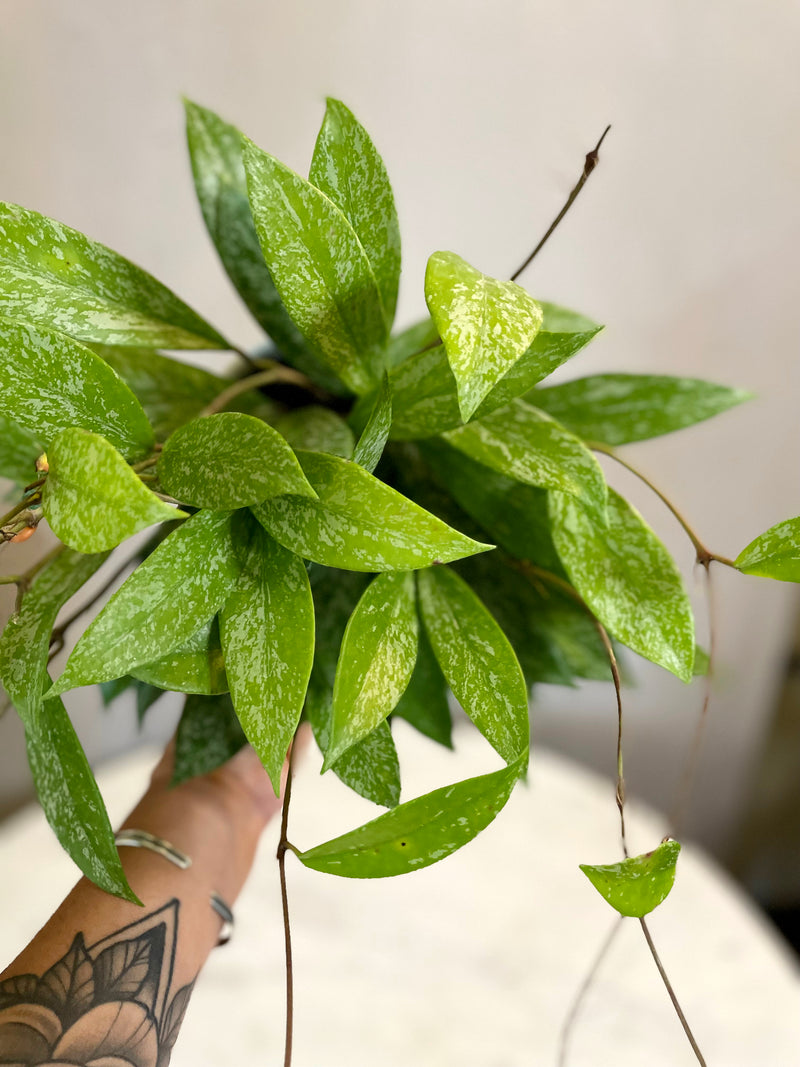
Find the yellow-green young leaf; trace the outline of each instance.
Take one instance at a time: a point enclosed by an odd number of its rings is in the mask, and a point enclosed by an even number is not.
[[[86,555],[63,548],[38,574],[22,601],[21,609],[11,617],[0,637],[0,679],[26,727],[35,728],[39,721],[45,685],[51,632],[61,608],[101,566],[109,554]]]
[[[415,603],[414,576],[409,571],[381,574],[373,580],[357,604],[345,630],[334,685],[332,723],[323,770],[327,770],[349,747],[365,738],[393,710],[411,678],[417,653],[418,625]]]
[[[776,524],[749,544],[739,555],[735,561],[735,566],[744,573],[792,582],[800,582],[800,516]]]
[[[528,702],[526,684],[517,658],[508,640],[496,621],[464,580],[448,568],[436,567],[421,572],[418,577],[419,603],[426,632],[440,667],[454,695],[473,722],[508,764],[514,764],[527,754],[529,746]]]
[[[565,334],[597,331],[603,328],[591,319],[584,315],[571,309],[545,301],[539,300],[543,313],[543,321],[542,330],[547,332]]]
[[[19,426],[4,415],[0,413],[0,477],[15,483],[19,486],[24,486],[36,479],[35,462],[38,456],[44,451],[44,447],[36,434]]]
[[[378,286],[367,255],[345,215],[325,194],[244,138],[244,158],[251,207],[264,258],[284,305],[295,323],[340,379],[356,393],[368,392],[377,382],[383,369],[382,353],[389,335]]]
[[[366,425],[360,437],[353,456],[354,460],[371,473],[375,470],[380,459],[391,429],[392,417],[392,391],[388,374],[384,374],[382,381]]]
[[[142,664],[151,663],[187,642],[222,606],[238,577],[239,567],[231,532],[231,512],[201,511],[180,525],[140,564],[81,636],[59,678],[48,695],[55,695],[76,687],[118,678]]]
[[[221,645],[218,621],[216,617],[207,622],[184,644],[155,661],[131,668],[131,677],[149,685],[168,690],[207,696],[225,693],[229,688]]]
[[[384,165],[367,132],[345,105],[336,99],[328,98],[324,120],[317,139],[312,159],[309,177],[312,184],[327,195],[342,211],[352,226],[369,260],[379,288],[387,325],[393,321],[396,307],[401,264],[401,247],[399,227],[392,191]]]
[[[292,410],[276,419],[274,423],[275,429],[286,439],[293,449],[326,452],[347,459],[352,458],[355,444],[353,433],[345,421],[329,408],[315,405],[311,405],[306,407]]]
[[[46,445],[62,430],[75,426],[103,435],[128,458],[136,458],[148,451],[154,440],[153,433],[143,409],[127,385],[101,358],[71,338],[42,328],[0,319],[0,413],[34,434]]]
[[[587,377],[536,391],[530,398],[531,402],[551,415],[584,440],[614,446],[643,440],[673,432],[700,422],[752,398],[750,393],[695,379],[664,376],[628,374],[606,374]]]
[[[113,548],[136,533],[156,523],[187,517],[185,513],[165,503],[146,487],[116,449],[103,436],[72,427],[55,437],[48,450],[49,472],[43,491],[42,507],[51,529],[62,542],[83,553],[101,552]]]
[[[220,615],[220,627],[227,672],[235,711],[250,743],[254,747],[270,777],[277,796],[280,788],[281,769],[301,715],[314,653],[314,607],[307,574],[303,561],[270,538],[250,515],[237,516],[236,541],[249,537],[248,551],[243,560],[242,572]]]
[[[515,783],[523,772],[527,761],[524,757],[508,767],[437,790],[408,802],[349,833],[299,854],[298,858],[305,866],[322,872],[346,877],[367,878],[394,876],[417,870],[441,860],[467,843],[493,821],[508,799]]]
[[[172,780],[172,785],[177,785],[191,778],[212,772],[237,753],[248,742],[234,712],[230,696],[226,694],[212,696],[190,695],[186,699],[176,735],[175,758]]]
[[[640,918],[648,914],[661,904],[671,891],[675,878],[677,861],[681,846],[677,840],[667,839],[653,851],[609,865],[593,865],[581,864],[580,868],[600,894],[614,909],[624,916]]]
[[[285,496],[274,498],[254,507],[253,512],[271,535],[286,548],[313,562],[347,570],[368,571],[409,570],[427,566],[436,561],[446,562],[490,548],[459,533],[354,463],[324,453],[298,452],[298,459],[318,499]]]
[[[37,792],[45,814],[60,843],[86,877],[103,890],[137,904],[141,903],[128,885],[114,841],[114,836],[105,806],[88,762],[61,700],[48,701],[37,727],[25,729],[28,758]]]
[[[554,544],[572,583],[593,613],[612,635],[647,659],[664,667],[686,682],[691,681],[695,654],[694,621],[691,607],[681,576],[667,550],[633,507],[614,491],[609,490],[607,527],[599,527],[573,498],[561,493],[550,493],[549,508]]]
[[[510,406],[443,435],[446,441],[478,462],[515,481],[547,489],[553,489],[573,496],[602,521],[605,514],[607,494],[606,482],[597,460],[580,440],[548,416],[521,400],[516,400]]]
[[[228,348],[228,344],[214,329],[157,280],[115,252],[59,222],[13,204],[0,204],[0,314],[56,330],[83,340],[111,344],[144,344],[175,349]]]
[[[457,385],[459,406],[463,421],[467,421],[499,380],[528,349],[542,325],[542,309],[522,287],[513,282],[496,280],[481,273],[453,252],[436,252],[429,258],[425,279],[426,302],[442,339]]]
[[[403,718],[422,734],[448,748],[452,748],[452,720],[447,693],[447,684],[423,628],[419,634],[419,641],[417,659],[410,682],[393,712],[393,717]]]
[[[158,476],[165,491],[180,501],[194,506],[221,509],[243,508],[283,493],[314,496],[314,492],[308,483],[292,450],[279,432],[259,419],[248,415],[231,412],[197,418],[177,431],[165,444],[158,465]]]

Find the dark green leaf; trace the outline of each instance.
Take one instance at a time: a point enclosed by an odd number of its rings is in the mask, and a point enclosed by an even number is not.
[[[385,373],[366,425],[360,437],[353,456],[354,460],[372,474],[377,466],[390,433],[392,419],[392,396],[391,385],[387,374]]]
[[[368,392],[377,382],[383,367],[382,354],[388,335],[380,294],[369,260],[347,218],[326,195],[245,139],[244,157],[251,207],[264,257],[283,302],[296,325],[333,370],[356,393]]]
[[[524,757],[508,767],[437,790],[406,803],[349,833],[299,854],[298,858],[305,866],[327,873],[348,877],[368,878],[394,876],[422,868],[443,859],[471,840],[492,821],[506,802],[526,763]]]
[[[107,557],[108,553],[87,556],[69,549],[63,549],[39,572],[28,592],[24,595],[20,611],[11,616],[0,638],[0,680],[26,726],[36,726],[41,716],[41,697],[47,678],[47,666],[51,632],[59,612],[66,603],[100,567]]]
[[[420,632],[417,660],[410,682],[393,712],[393,717],[403,718],[421,733],[448,748],[452,748],[452,722],[447,693],[447,685],[423,627]]]
[[[449,443],[478,462],[513,480],[542,488],[558,490],[574,497],[600,518],[605,515],[607,488],[601,468],[592,454],[580,440],[549,417],[521,400],[517,400],[507,408],[443,435]]]
[[[197,695],[217,695],[227,692],[229,687],[221,645],[217,619],[213,618],[207,622],[185,643],[155,661],[141,664],[131,668],[131,674],[135,679],[157,688]]]
[[[343,103],[328,97],[325,117],[316,142],[309,175],[310,182],[329,197],[346,216],[366,254],[378,285],[387,324],[393,322],[397,299],[401,262],[401,247],[399,227],[392,191],[384,165],[367,132]]]
[[[231,534],[231,514],[226,512],[201,511],[174,530],[132,574],[81,636],[51,694],[55,695],[75,687],[118,678],[139,665],[152,662],[188,641],[221,608],[238,576],[239,567]]]
[[[361,598],[349,620],[344,636],[334,685],[332,722],[323,770],[327,769],[353,745],[362,740],[386,718],[396,705],[411,678],[417,653],[418,625],[415,603],[414,576],[409,572],[385,573],[375,578]]]
[[[350,428],[344,420],[329,408],[313,405],[290,411],[275,420],[274,425],[276,430],[286,439],[293,449],[326,452],[347,459],[352,458],[355,445],[353,434]]]
[[[49,474],[43,490],[42,509],[52,530],[63,543],[83,553],[101,552],[113,548],[131,536],[153,524],[187,517],[185,513],[165,503],[147,488],[110,442],[100,435],[76,428],[63,430],[53,441],[48,450]]]
[[[136,700],[136,710],[138,723],[141,727],[148,709],[165,693],[162,688],[143,682],[129,674],[118,679],[103,683],[99,686],[104,707],[107,707],[121,695],[129,690],[133,690]]]
[[[35,461],[45,448],[34,433],[19,426],[3,414],[0,414],[0,477],[5,478],[22,487],[36,479]]]
[[[453,693],[466,713],[507,763],[512,764],[528,751],[529,739],[527,690],[519,663],[509,642],[497,623],[465,581],[452,571],[442,566],[420,572],[418,577],[419,601],[426,632],[438,662]]]
[[[197,418],[180,429],[166,442],[158,463],[158,474],[165,491],[182,502],[196,506],[223,509],[243,508],[283,493],[314,496],[314,491],[309,485],[292,450],[279,432],[259,419],[244,414],[229,412]]]
[[[744,573],[792,582],[800,582],[800,516],[776,524],[749,544],[739,555],[735,562],[735,566]]]
[[[430,565],[434,561],[446,562],[484,550],[489,547],[464,536],[371,475],[357,464],[324,453],[298,452],[298,458],[305,474],[318,496],[317,500],[288,496],[274,498],[254,507],[253,513],[277,541],[304,558],[329,566],[362,571],[408,570]]]
[[[440,342],[438,331],[432,319],[429,316],[396,334],[390,339],[386,352],[387,367],[391,369],[396,367],[411,356]]]
[[[247,740],[234,712],[230,696],[226,694],[212,696],[189,695],[186,699],[176,735],[175,759],[172,780],[174,786],[194,777],[212,772],[232,757],[246,744]]]
[[[220,621],[223,648],[235,711],[248,739],[255,749],[270,777],[277,795],[280,788],[281,770],[301,715],[314,654],[314,608],[308,577],[303,561],[270,538],[250,515],[243,514],[236,529],[237,540],[250,539],[239,580],[221,612]]]
[[[753,397],[750,393],[695,379],[663,376],[628,374],[606,374],[583,378],[537,391],[529,399],[583,439],[612,446],[644,440],[676,431],[707,419]]]
[[[664,841],[653,851],[609,865],[593,865],[581,864],[580,868],[604,899],[623,916],[640,918],[648,914],[661,904],[671,891],[675,879],[677,859],[681,848],[679,841],[669,839]]]
[[[146,415],[130,389],[107,364],[87,348],[66,336],[32,326],[0,319],[0,413],[35,435],[47,445],[62,430],[75,426],[103,435],[128,458],[135,458],[147,452],[154,440]]]
[[[114,836],[104,804],[88,762],[61,700],[49,699],[36,727],[26,728],[27,753],[34,781],[44,812],[60,843],[87,878],[106,891],[135,903],[140,903],[127,883],[114,842]]]
[[[99,685],[103,707],[107,708],[121,695],[133,687],[136,680],[129,675],[125,675],[120,678],[101,683]]]
[[[175,349],[229,348],[227,341],[160,282],[116,253],[56,221],[13,204],[0,204],[0,314],[85,340],[108,344],[144,344]]]
[[[646,658],[666,668],[686,682],[691,681],[695,648],[693,614],[681,577],[670,555],[636,510],[614,491],[609,490],[607,527],[599,528],[576,501],[564,494],[551,493],[549,502],[554,542],[572,583],[591,610],[612,635]]]

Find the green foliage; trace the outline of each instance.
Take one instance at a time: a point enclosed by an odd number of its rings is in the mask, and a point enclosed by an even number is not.
[[[211,772],[236,754],[247,740],[235,714],[230,696],[225,694],[210,696],[191,695],[186,698],[176,735],[175,756],[172,784],[177,785],[193,777]]]
[[[735,561],[735,566],[744,573],[772,578],[785,581],[800,582],[800,516],[776,524],[749,544],[739,555]]]
[[[218,621],[216,617],[209,620],[183,644],[154,661],[137,665],[130,668],[132,678],[149,686],[164,690],[209,696],[226,693],[229,687],[222,650]]]
[[[591,865],[581,864],[580,868],[604,899],[623,916],[640,918],[648,914],[661,904],[671,891],[675,878],[677,861],[681,846],[678,841],[670,839],[663,842],[651,852],[608,865]]]
[[[382,455],[391,430],[392,418],[392,387],[387,373],[385,374],[365,427],[359,439],[353,455],[354,460],[371,473],[375,470]]]
[[[317,405],[311,405],[297,409],[291,410],[281,415],[275,422],[275,427],[293,449],[327,452],[345,459],[353,458],[355,442],[352,430],[342,418],[328,408]]]

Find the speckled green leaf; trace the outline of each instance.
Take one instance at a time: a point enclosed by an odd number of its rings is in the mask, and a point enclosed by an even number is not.
[[[326,194],[346,216],[357,236],[369,260],[380,291],[385,317],[388,324],[393,321],[397,300],[401,262],[401,246],[399,226],[392,191],[384,165],[367,132],[345,105],[336,99],[328,98],[324,120],[317,139],[310,168],[309,179],[314,186]]]
[[[375,400],[367,423],[360,437],[353,456],[354,460],[371,473],[375,470],[380,459],[391,429],[392,417],[392,391],[388,376],[385,374]]]
[[[650,913],[666,899],[674,884],[677,860],[681,847],[678,841],[669,839],[663,842],[651,852],[632,857],[611,865],[595,865],[581,864],[580,868],[600,894],[614,909],[624,916],[640,918]]]
[[[517,400],[509,407],[443,435],[450,444],[478,462],[516,481],[542,488],[558,490],[573,496],[600,518],[605,514],[607,487],[601,468],[592,454],[580,440],[549,417],[521,400]]]
[[[231,532],[231,514],[227,512],[202,511],[190,518],[165,538],[124,583],[80,638],[52,691],[52,695],[80,686],[118,678],[140,665],[150,663],[185,644],[222,606],[238,577],[239,567]]]
[[[83,553],[101,552],[113,548],[136,533],[156,523],[187,517],[185,513],[165,503],[146,487],[116,449],[103,437],[75,427],[61,432],[52,442],[48,450],[49,472],[44,488],[42,502],[43,512],[52,530],[63,543]]]
[[[417,659],[410,682],[392,713],[393,717],[403,718],[421,733],[448,748],[452,748],[452,720],[447,693],[447,684],[423,628],[420,628]]]
[[[176,734],[175,757],[172,784],[176,785],[191,778],[212,772],[236,754],[248,742],[237,718],[229,694],[212,696],[190,695],[185,702]]]
[[[384,365],[382,355],[389,333],[376,280],[367,256],[346,216],[325,194],[245,139],[244,158],[251,207],[264,257],[282,301],[294,322],[331,368],[354,392],[365,393],[376,384]]]
[[[331,731],[323,769],[327,770],[349,747],[365,738],[393,710],[411,678],[417,653],[418,621],[416,612],[414,578],[410,571],[381,574],[374,579],[357,604],[345,630],[334,687]]]
[[[749,544],[739,555],[735,561],[735,566],[744,573],[792,582],[800,582],[800,516],[780,522],[762,534]]]
[[[278,544],[248,515],[242,515],[236,529],[238,541],[249,535],[249,543],[240,578],[221,612],[220,625],[227,672],[236,713],[248,738],[269,774],[277,796],[280,786],[281,770],[301,715],[314,653],[314,607],[306,569],[301,559]]]
[[[140,903],[128,884],[119,859],[109,818],[89,764],[61,700],[49,700],[37,728],[26,730],[27,753],[36,789],[45,814],[60,843],[86,877],[106,891],[135,903]]]
[[[75,426],[103,435],[128,458],[138,457],[147,451],[154,441],[152,430],[141,406],[129,388],[105,362],[88,349],[67,336],[29,325],[0,319],[0,413],[34,434],[47,445],[60,430]]]
[[[321,453],[299,452],[298,458],[306,476],[318,495],[318,499],[285,496],[271,499],[253,508],[254,514],[277,541],[304,558],[329,566],[350,570],[373,571],[406,570],[427,566],[436,561],[446,562],[490,548],[462,535],[354,463]]]
[[[458,398],[462,420],[467,421],[499,380],[530,346],[542,324],[542,309],[521,286],[513,282],[496,280],[478,271],[452,252],[436,252],[429,258],[425,279],[425,295],[427,304],[444,345],[457,384]]]
[[[433,320],[429,316],[392,336],[387,346],[386,359],[388,368],[395,368],[411,356],[440,342],[438,331]]]
[[[35,462],[39,455],[44,451],[44,447],[36,434],[19,426],[4,415],[0,413],[0,478],[5,478],[19,486],[24,486],[36,479]]]
[[[507,638],[495,620],[464,580],[449,568],[435,567],[421,572],[418,577],[420,609],[426,632],[440,667],[454,695],[464,710],[500,755],[510,764],[518,760],[529,748],[528,701],[526,685],[518,660]]]
[[[322,451],[348,459],[352,458],[355,445],[353,432],[344,420],[331,409],[315,405],[291,410],[274,421],[274,426],[293,448],[311,451]]]
[[[594,614],[612,635],[646,658],[666,668],[687,683],[691,680],[695,652],[694,621],[690,603],[680,575],[669,553],[633,507],[614,491],[609,490],[607,527],[599,528],[574,499],[564,494],[550,493],[549,505],[554,543],[572,583]]]
[[[13,204],[0,204],[0,314],[51,329],[83,340],[111,344],[144,344],[175,349],[228,348],[228,344],[213,328],[153,277],[111,250],[59,222]]]
[[[218,623],[216,617],[207,622],[184,644],[155,661],[131,668],[132,677],[147,684],[163,689],[191,694],[216,695],[227,692],[229,688],[221,645]]]
[[[596,322],[581,313],[547,301],[538,300],[543,312],[543,321],[542,330],[553,333],[570,334],[592,332],[602,329]]]
[[[750,393],[695,379],[664,376],[627,374],[604,374],[580,379],[537,391],[529,400],[585,440],[615,446],[648,439],[679,430],[709,418],[752,398]]]
[[[20,611],[11,616],[0,637],[0,680],[26,726],[35,727],[39,721],[41,706],[41,695],[45,686],[50,636],[60,610],[64,605],[102,565],[109,553],[86,555],[64,548],[37,576],[23,599]]]
[[[103,683],[99,685],[104,708],[108,706],[126,691],[132,690],[135,697],[135,704],[138,724],[141,728],[147,712],[160,697],[164,695],[164,690],[159,687],[141,681],[127,674],[119,679]]]
[[[326,873],[347,877],[368,878],[394,876],[420,869],[439,861],[466,844],[491,823],[508,799],[515,783],[526,766],[524,758],[503,769],[436,790],[406,803],[351,832],[301,853],[297,856],[305,866]]]
[[[259,419],[244,414],[229,412],[198,418],[178,430],[165,444],[157,468],[160,481],[167,493],[184,503],[199,507],[226,509],[242,508],[283,493],[315,496],[292,450],[279,432]]]

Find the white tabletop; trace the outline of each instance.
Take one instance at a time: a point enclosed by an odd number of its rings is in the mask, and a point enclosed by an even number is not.
[[[529,787],[519,786],[496,822],[473,843],[438,865],[401,878],[359,881],[308,872],[290,856],[288,864],[296,975],[295,1067],[554,1067],[560,1023],[597,949],[614,921],[614,914],[577,869],[580,862],[612,862],[620,856],[612,785],[547,752],[534,751]],[[796,1067],[800,1062],[800,983],[793,958],[769,925],[713,863],[688,846],[681,854],[675,891],[650,919],[650,927],[680,1000],[711,1067]],[[216,1067],[283,1063],[283,949],[275,850],[277,826],[266,834],[253,875],[237,907],[235,940],[214,953],[196,990],[172,1062],[175,1067]],[[678,1067],[695,1063],[635,921],[627,920],[604,964],[573,1034],[570,1067]],[[25,810],[0,829],[0,960],[10,960],[36,931],[74,879],[74,869],[56,845],[39,810]],[[342,788],[330,775],[320,778],[316,753],[298,771],[292,805],[289,838],[304,849],[372,818],[379,811]],[[418,763],[404,784],[404,798],[498,766],[476,731],[458,733],[455,756],[420,738],[401,722],[395,729],[402,758]],[[155,754],[138,752],[104,770],[98,778],[115,821],[139,797]],[[634,852],[651,849],[665,833],[660,819],[631,803],[629,836]]]

